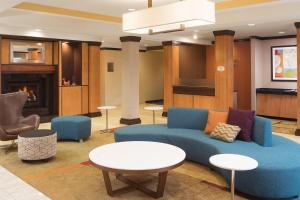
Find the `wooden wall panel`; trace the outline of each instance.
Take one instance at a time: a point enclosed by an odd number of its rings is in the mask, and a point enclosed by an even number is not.
[[[215,72],[216,68],[215,61],[215,46],[213,45],[208,45],[210,46],[206,46],[206,79],[211,80],[209,81],[214,81],[215,79]]]
[[[48,65],[52,65],[53,63],[53,43],[51,42],[45,42],[45,64]]]
[[[257,111],[256,109],[257,114],[266,116],[279,117],[296,119],[297,117],[297,110],[295,109],[297,106],[297,96],[287,95],[264,94],[257,94]]]
[[[180,45],[179,48],[179,78],[182,79],[205,79],[206,77],[206,47],[203,45]]]
[[[174,103],[174,107],[181,107],[192,108],[194,103],[194,100],[193,95],[187,95],[179,94],[175,94],[173,95],[174,101],[173,99]]]
[[[251,109],[251,46],[250,41],[244,41],[242,42],[235,42],[234,47],[234,88],[236,92],[237,90],[237,108],[242,109]]]
[[[167,112],[170,107],[173,107],[173,86],[174,84],[178,84],[179,80],[179,46],[167,45],[163,47],[164,55],[164,59],[163,63],[164,67],[164,101],[163,112]]]
[[[82,85],[88,85],[88,44],[86,43],[82,43]]]
[[[61,103],[61,115],[75,115],[82,114],[82,109],[81,90],[81,86],[72,86],[70,87],[61,87],[61,98],[62,96]]]
[[[58,85],[61,86],[62,86],[62,43],[60,40],[58,43]]]
[[[9,64],[10,62],[10,40],[6,39],[3,39],[1,43],[1,63],[4,64]]]
[[[59,43],[57,42],[53,42],[53,65],[59,65]]]
[[[100,48],[99,46],[89,45],[89,71],[89,112],[92,113],[98,112],[98,111],[97,107],[100,106],[101,102],[100,97]]]
[[[194,101],[194,106],[192,107],[197,108],[202,108],[211,109],[215,109],[215,97],[213,96],[206,96],[194,95],[193,98],[194,98],[193,103]]]
[[[81,94],[82,102],[82,114],[87,114],[89,111],[89,95],[88,86],[82,86]]]

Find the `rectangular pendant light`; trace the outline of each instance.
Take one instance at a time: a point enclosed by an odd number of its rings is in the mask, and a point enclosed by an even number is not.
[[[123,31],[125,32],[137,34],[154,34],[161,33],[178,31],[183,30],[187,28],[200,26],[204,25],[215,24],[215,3],[208,0],[185,0],[166,5],[155,7],[153,7],[123,14]]]

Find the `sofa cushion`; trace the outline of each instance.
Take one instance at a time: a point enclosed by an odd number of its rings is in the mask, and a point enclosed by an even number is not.
[[[221,123],[218,123],[214,130],[211,132],[210,137],[212,138],[221,140],[227,142],[233,142],[237,136],[241,129],[240,128],[240,127],[223,123],[219,122]]]
[[[168,111],[168,128],[182,128],[189,129],[204,130],[204,129],[206,125],[208,114],[208,110],[204,109],[200,109],[182,108],[170,108]]]
[[[227,121],[228,116],[228,112],[223,112],[213,111],[209,110],[208,114],[208,118],[206,126],[204,131],[206,134],[210,134],[215,128],[219,122],[226,123]]]
[[[239,126],[241,129],[241,130],[237,138],[237,139],[245,141],[251,141],[252,135],[252,129],[254,121],[255,111],[245,110],[229,108],[228,120],[227,123],[233,125]]]
[[[266,147],[271,147],[272,145],[272,136],[273,138],[272,129],[272,121],[269,119],[257,116],[256,115],[253,128],[252,139],[254,141],[260,145]]]

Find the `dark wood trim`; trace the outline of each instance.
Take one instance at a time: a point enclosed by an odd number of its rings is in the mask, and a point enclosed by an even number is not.
[[[178,85],[174,85],[173,88],[173,93],[176,94],[181,94],[194,95],[211,96],[215,96],[215,88],[204,87],[186,86]]]
[[[102,113],[100,112],[96,112],[92,113],[84,114],[84,115],[92,118],[97,117],[103,116],[102,115]]]
[[[163,112],[162,115],[164,117],[168,117],[168,113],[167,112]]]
[[[281,39],[297,38],[296,37],[296,35],[283,35],[281,36],[271,36],[267,37],[255,36],[251,36],[250,39],[266,40]]]
[[[295,26],[297,29],[300,28],[300,22],[295,22]]]
[[[146,48],[146,51],[161,50],[163,49],[163,46],[149,46]]]
[[[298,120],[294,118],[290,118],[280,117],[274,116],[260,115],[256,115],[259,116],[266,118],[280,120],[296,121]]]
[[[140,118],[130,119],[121,118],[120,120],[120,124],[131,125],[137,124],[141,124],[141,119]]]
[[[191,43],[176,41],[164,41],[163,43],[162,41],[162,46],[171,46],[169,45],[176,46],[184,45],[187,46],[207,46],[209,45],[201,44]]]
[[[295,135],[298,136],[300,136],[300,129],[296,129],[295,131]]]
[[[120,48],[106,47],[101,47],[100,50],[105,50],[118,51],[122,51],[122,49]]]
[[[56,67],[52,65],[20,65],[8,64],[4,64],[6,65],[2,65],[1,68],[3,74],[8,73],[15,73],[13,74],[20,73],[55,73],[56,71]]]
[[[156,99],[154,100],[146,100],[145,103],[150,103],[148,104],[161,102],[164,100],[162,99]]]
[[[235,31],[229,30],[221,30],[217,31],[213,31],[214,36],[228,35],[233,36],[235,35]]]
[[[141,41],[141,37],[135,36],[122,36],[124,37],[120,37],[120,41],[123,42],[140,42]]]
[[[75,42],[86,42],[92,45],[97,45],[101,46],[102,43],[98,41],[87,41],[73,40],[57,38],[50,38],[36,37],[28,36],[12,35],[0,34],[0,38],[1,37],[4,39],[21,40],[29,40],[36,41],[53,42],[58,41]]]

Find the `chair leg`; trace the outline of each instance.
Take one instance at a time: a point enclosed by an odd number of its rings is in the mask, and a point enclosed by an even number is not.
[[[8,145],[4,145],[0,146],[0,148],[5,148],[5,154],[6,154],[11,150],[17,147],[17,143],[16,140],[12,140],[11,142],[12,143]]]

